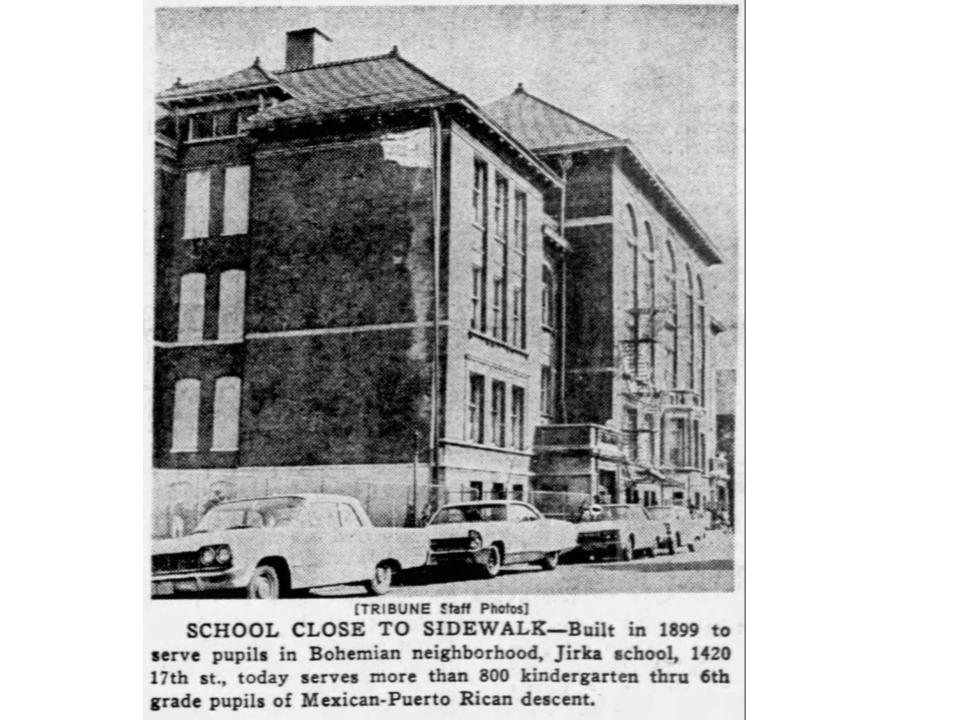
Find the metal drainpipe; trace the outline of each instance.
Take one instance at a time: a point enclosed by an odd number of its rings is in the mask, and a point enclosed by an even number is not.
[[[566,370],[566,366],[567,288],[567,249],[561,248],[561,286],[562,290],[560,298],[560,339],[559,358],[560,369],[559,376],[560,414],[562,423],[567,423]],[[559,234],[562,240],[566,245],[565,230],[566,196],[567,170],[572,166],[572,161],[569,156],[563,156],[561,160],[562,181],[559,226]]]
[[[439,464],[439,387],[440,353],[439,349],[440,335],[440,300],[439,296],[440,278],[441,207],[442,130],[439,112],[435,107],[431,112],[433,136],[433,299],[433,341],[431,390],[430,431],[430,442],[433,486],[438,486],[440,477]]]

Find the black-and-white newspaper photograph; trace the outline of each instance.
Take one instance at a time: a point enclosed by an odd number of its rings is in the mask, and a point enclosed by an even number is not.
[[[151,376],[147,707],[152,714],[268,717],[336,709],[488,712],[493,705],[616,717],[645,702],[645,717],[688,717],[708,706],[716,719],[742,714],[742,497],[739,459],[741,138],[738,5],[668,5],[155,7],[146,28],[153,45],[153,235],[144,239],[154,291],[146,312]]]

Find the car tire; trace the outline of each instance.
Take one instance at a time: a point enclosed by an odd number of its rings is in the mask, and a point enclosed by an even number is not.
[[[259,565],[255,570],[247,586],[247,598],[254,599],[278,599],[284,596],[285,592],[280,576],[276,569],[270,565]]]
[[[502,559],[498,546],[491,546],[486,552],[484,559],[480,565],[480,570],[482,577],[490,579],[499,575],[502,567]]]
[[[393,583],[394,571],[393,567],[389,563],[383,562],[375,566],[372,578],[365,583],[366,588],[368,593],[373,596],[380,596],[390,592]]]
[[[559,563],[559,550],[551,553],[547,553],[538,563],[543,570],[550,571],[555,570]]]

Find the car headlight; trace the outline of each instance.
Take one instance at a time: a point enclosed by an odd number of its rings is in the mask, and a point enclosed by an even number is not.
[[[203,565],[209,565],[213,564],[216,558],[216,552],[213,547],[206,547],[201,550],[200,559],[200,563]]]
[[[220,564],[228,564],[232,559],[232,554],[230,550],[229,546],[224,545],[219,548],[216,552],[216,561]]]
[[[478,531],[474,530],[470,530],[468,534],[469,542],[469,546],[471,550],[479,550],[482,546],[482,536]]]

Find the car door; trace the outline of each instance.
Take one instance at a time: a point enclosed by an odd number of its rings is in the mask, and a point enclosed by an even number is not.
[[[343,575],[351,582],[367,579],[372,576],[375,563],[380,559],[373,556],[380,549],[375,546],[375,538],[371,537],[372,528],[364,527],[355,509],[347,503],[338,502],[338,510],[341,529],[339,541],[343,551],[340,555]]]
[[[305,550],[308,566],[308,571],[312,585],[329,585],[349,582],[349,567],[343,558],[349,556],[349,548],[344,541],[337,502],[330,500],[322,500],[312,504],[306,509],[305,520],[309,535],[308,546]]]
[[[508,519],[515,537],[515,548],[513,552],[522,553],[541,552],[550,548],[544,547],[545,541],[541,516],[532,508],[521,503],[511,503],[508,508]]]

